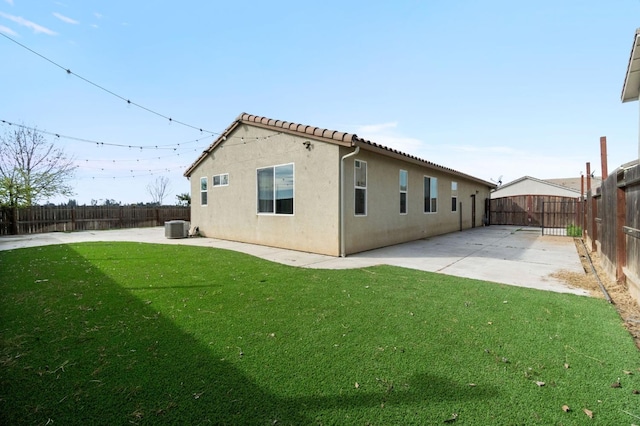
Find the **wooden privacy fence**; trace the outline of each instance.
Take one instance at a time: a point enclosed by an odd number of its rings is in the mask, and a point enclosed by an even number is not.
[[[640,303],[640,164],[636,163],[626,167],[622,166],[604,180],[601,187],[596,191],[588,190],[585,217],[585,239],[591,250],[600,252],[601,265],[609,275],[621,282],[625,282],[632,296]]]
[[[582,201],[578,198],[542,195],[521,195],[491,199],[490,204],[490,225],[508,225],[541,227],[544,234],[564,235],[571,234],[566,230],[579,229],[582,233],[583,211]]]
[[[0,235],[9,235],[51,232],[63,232],[89,230],[103,230],[127,228],[161,226],[165,221],[176,220],[190,220],[190,207],[168,206],[149,207],[145,206],[80,206],[76,207],[56,206],[34,206],[22,208],[0,208]]]

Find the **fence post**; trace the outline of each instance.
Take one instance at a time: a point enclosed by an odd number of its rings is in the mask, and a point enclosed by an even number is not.
[[[542,205],[541,224],[541,235],[545,236],[544,235],[544,231],[545,213],[545,201],[542,201]]]
[[[11,233],[13,235],[18,235],[18,212],[17,207],[14,207],[9,209],[9,218]]]
[[[616,224],[615,228],[616,240],[616,281],[624,283],[625,279],[623,268],[626,264],[626,235],[623,228],[626,226],[626,198],[625,189],[616,186]]]
[[[597,203],[597,199],[593,197],[593,193],[589,192],[589,200],[591,204],[591,221],[590,225],[591,229],[591,252],[597,252],[597,244],[596,242],[598,238],[597,223],[596,219],[598,214]]]

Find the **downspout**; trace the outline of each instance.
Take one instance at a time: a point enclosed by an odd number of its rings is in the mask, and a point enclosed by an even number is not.
[[[344,161],[348,158],[357,155],[359,152],[360,147],[358,145],[354,151],[341,157],[340,170],[340,257],[346,257],[345,248],[345,194],[344,183],[345,179],[344,174]]]

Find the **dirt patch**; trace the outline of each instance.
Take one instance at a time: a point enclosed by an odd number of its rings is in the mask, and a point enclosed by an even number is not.
[[[589,257],[590,257],[597,275],[617,310],[624,324],[634,339],[637,347],[640,349],[640,306],[638,302],[632,298],[626,286],[611,279],[600,266],[600,260],[598,252],[587,253],[581,240],[575,237],[574,241],[585,272],[585,274],[566,271],[561,271],[551,276],[565,282],[572,287],[587,289],[594,297],[605,298],[604,294],[593,272],[589,263]]]

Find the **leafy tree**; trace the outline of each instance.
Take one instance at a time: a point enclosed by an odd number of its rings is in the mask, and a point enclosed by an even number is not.
[[[178,200],[178,205],[183,206],[190,206],[191,202],[191,197],[189,193],[184,193],[176,195],[176,196]]]
[[[63,149],[56,147],[54,143],[50,143],[35,129],[18,126],[0,137],[0,204],[13,207],[30,206],[43,199],[59,195],[68,196],[73,194],[73,189],[67,182],[74,174],[76,167],[72,159],[68,158]]]
[[[164,176],[158,176],[155,181],[147,185],[147,190],[152,198],[152,202],[158,205],[162,205],[164,198],[166,197],[170,187],[168,178]]]

